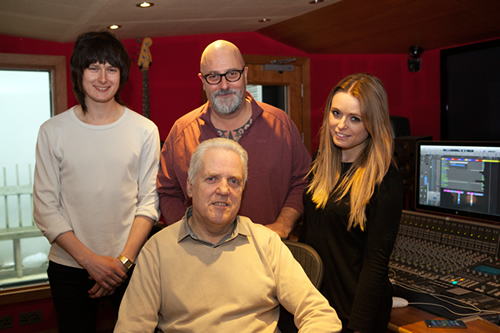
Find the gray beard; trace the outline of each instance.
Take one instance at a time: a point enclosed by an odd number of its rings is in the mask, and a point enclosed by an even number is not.
[[[230,115],[234,113],[241,107],[243,100],[243,94],[239,91],[235,89],[228,89],[226,90],[221,90],[214,92],[212,96],[211,105],[215,112],[219,114],[226,115]],[[221,102],[215,98],[219,95],[226,94],[229,93],[235,94],[233,99],[232,102],[226,103]]]

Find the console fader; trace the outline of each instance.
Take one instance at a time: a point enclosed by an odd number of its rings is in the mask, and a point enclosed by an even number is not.
[[[500,269],[499,252],[500,226],[495,224],[489,224],[410,211],[403,211],[398,237],[389,264],[390,278],[402,284],[410,285],[421,291],[441,294],[460,299],[476,306],[482,310],[495,310],[500,309]]]

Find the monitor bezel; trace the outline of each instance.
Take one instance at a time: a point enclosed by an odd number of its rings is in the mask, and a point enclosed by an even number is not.
[[[440,207],[425,205],[419,203],[419,188],[421,165],[420,167],[421,151],[421,146],[448,146],[457,147],[462,146],[469,147],[491,147],[500,148],[500,142],[484,141],[428,141],[424,140],[422,141],[417,141],[416,152],[416,170],[414,187],[415,191],[414,196],[415,202],[415,209],[419,211],[438,214],[453,217],[458,217],[498,224],[500,223],[500,215],[496,215],[474,212],[453,209],[444,207]]]

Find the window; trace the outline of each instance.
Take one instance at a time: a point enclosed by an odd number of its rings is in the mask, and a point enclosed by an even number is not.
[[[46,280],[47,256],[50,246],[48,242],[35,225],[32,216],[32,197],[36,139],[40,125],[53,115],[66,110],[65,57],[0,54],[0,150],[2,154],[0,161],[0,289],[31,284]]]
[[[284,111],[289,115],[288,109],[288,105],[287,101],[288,99],[286,95],[288,90],[286,85],[247,85],[247,90],[253,97],[256,101],[263,102],[274,106]]]

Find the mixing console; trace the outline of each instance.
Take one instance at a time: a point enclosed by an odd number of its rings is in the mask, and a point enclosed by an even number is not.
[[[495,224],[489,224],[427,214],[411,211],[403,211],[398,237],[391,258],[389,266],[389,276],[396,284],[405,285],[411,285],[415,290],[449,296],[466,302],[477,307],[482,310],[500,310],[500,269],[499,252],[500,226]]]

